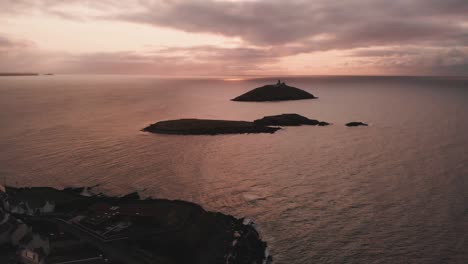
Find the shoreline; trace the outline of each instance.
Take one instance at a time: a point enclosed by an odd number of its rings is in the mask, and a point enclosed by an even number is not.
[[[220,263],[271,263],[272,259],[268,254],[267,244],[263,241],[251,221],[243,218],[239,219],[222,213],[207,211],[197,204],[180,200],[150,199],[141,200],[136,192],[120,197],[113,197],[100,194],[91,194],[88,188],[67,188],[60,190],[48,187],[15,188],[6,186],[4,192],[0,191],[0,200],[2,204],[0,211],[0,224],[4,215],[8,229],[0,225],[0,237],[11,236],[10,243],[3,243],[20,249],[19,259],[23,251],[28,250],[44,259],[74,261],[90,256],[100,258],[107,263],[121,262],[129,264],[164,263]],[[59,248],[62,243],[75,243],[77,248],[87,249],[72,254]],[[33,231],[23,233],[22,239],[13,239],[20,229]],[[37,237],[34,248],[30,244],[29,237]],[[2,244],[0,239],[0,249]]]

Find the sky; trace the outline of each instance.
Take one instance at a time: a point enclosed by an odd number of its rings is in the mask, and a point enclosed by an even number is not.
[[[314,0],[102,0],[0,0],[0,72],[50,72],[62,74],[146,74],[173,76],[328,75],[468,75],[468,0],[348,0],[344,1]]]

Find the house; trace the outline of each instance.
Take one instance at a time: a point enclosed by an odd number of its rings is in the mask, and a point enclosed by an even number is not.
[[[42,252],[47,256],[50,252],[50,245],[49,238],[41,235],[37,233],[29,233],[21,239],[20,243],[19,243],[21,247],[27,248],[30,249],[42,249]]]
[[[45,260],[46,256],[44,252],[43,252],[41,248],[37,249],[30,249],[26,248],[20,250],[18,255],[18,261],[23,264],[45,264]]]
[[[20,214],[33,215],[42,214],[53,213],[55,209],[55,204],[54,202],[46,201],[42,202],[44,203],[31,203],[31,204],[27,201],[21,201],[17,203],[11,202],[12,201],[8,201],[4,202],[5,209],[9,210],[12,213]]]
[[[10,242],[10,238],[11,234],[16,227],[17,223],[13,216],[12,216],[8,213],[4,211],[0,208],[0,245]]]

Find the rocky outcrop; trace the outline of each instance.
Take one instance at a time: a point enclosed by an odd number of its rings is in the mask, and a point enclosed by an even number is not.
[[[349,127],[364,126],[368,126],[368,124],[361,122],[350,122],[345,125]]]
[[[260,119],[255,120],[254,123],[263,126],[290,126],[311,125],[317,125],[322,126],[329,125],[329,123],[312,119],[307,118],[298,114],[280,114],[282,115],[267,116]]]
[[[254,122],[242,121],[216,120],[202,119],[181,119],[175,120],[161,121],[144,128],[143,131],[155,133],[166,134],[195,135],[205,135],[228,134],[260,133],[273,133],[281,128],[271,127],[255,124]]]
[[[318,124],[318,126],[327,126],[331,124],[329,123],[324,121],[320,121]]]
[[[279,80],[277,84],[272,84],[259,87],[237,97],[231,100],[234,101],[242,101],[253,102],[270,101],[294,100],[309,99],[316,99],[317,97],[305,91],[295,87],[289,86],[284,83],[283,84]]]

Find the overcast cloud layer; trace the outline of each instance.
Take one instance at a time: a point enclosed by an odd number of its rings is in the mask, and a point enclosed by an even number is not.
[[[468,75],[468,0],[418,0],[372,1],[368,0],[328,1],[303,1],[299,0],[279,1],[216,1],[212,0],[194,1],[169,0],[153,1],[149,0],[117,1],[0,0],[0,15],[9,20],[34,14],[85,23],[104,21],[126,22],[138,25],[202,34],[216,34],[238,41],[237,46],[231,47],[210,44],[184,47],[156,47],[152,50],[143,52],[124,50],[120,52],[108,52],[104,50],[90,54],[62,53],[37,49],[34,39],[19,39],[14,36],[2,34],[2,26],[0,26],[0,71],[35,70],[34,67],[46,67],[42,60],[47,57],[55,63],[49,65],[50,70],[68,72],[132,73],[181,74],[188,72],[199,74],[234,74],[279,72],[289,67],[288,62],[293,56],[296,63],[303,55],[301,74],[308,74],[307,60],[321,53],[335,52],[334,63],[324,60],[323,64],[332,69],[355,68],[357,73],[366,74],[358,69],[378,68],[382,73],[456,75]]]

